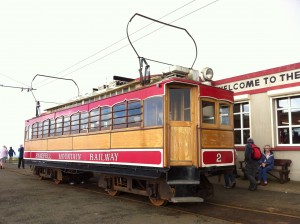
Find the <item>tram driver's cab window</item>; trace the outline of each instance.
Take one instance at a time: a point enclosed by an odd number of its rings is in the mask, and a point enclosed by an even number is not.
[[[162,97],[151,97],[153,98],[146,99],[144,102],[144,126],[159,126],[163,124],[163,102]]]
[[[206,101],[202,101],[202,123],[211,124],[215,124],[215,104],[214,102]]]
[[[230,125],[230,116],[229,118],[230,112],[230,107],[229,105],[224,103],[220,103],[220,107],[219,105],[220,111],[220,124],[223,125]]]

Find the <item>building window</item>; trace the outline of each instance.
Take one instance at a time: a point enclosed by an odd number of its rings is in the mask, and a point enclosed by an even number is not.
[[[247,138],[250,137],[250,122],[249,103],[247,102],[243,103],[240,103],[234,104],[234,130],[235,140],[235,144],[239,145],[243,145],[247,143]]]
[[[290,145],[299,144],[300,144],[300,96],[296,96],[292,97],[288,97],[277,99],[276,98],[276,103],[277,133],[277,140],[278,144]]]
[[[163,124],[163,101],[162,97],[158,96],[160,97],[153,97],[145,100],[144,103],[144,125],[147,126],[159,126]]]

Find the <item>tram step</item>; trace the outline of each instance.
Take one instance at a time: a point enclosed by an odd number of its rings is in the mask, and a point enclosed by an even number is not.
[[[187,185],[200,184],[200,181],[196,180],[171,180],[167,181],[167,184],[174,185],[182,185],[186,184]]]
[[[176,203],[191,202],[203,202],[204,200],[203,198],[197,197],[173,197],[172,199],[171,197],[171,202]]]

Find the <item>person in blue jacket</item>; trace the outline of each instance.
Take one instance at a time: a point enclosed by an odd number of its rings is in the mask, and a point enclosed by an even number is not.
[[[261,159],[259,161],[258,176],[258,180],[257,184],[261,184],[263,186],[268,185],[267,178],[268,171],[272,170],[274,166],[274,155],[269,144],[264,147],[264,152]],[[264,182],[261,182],[262,181]]]

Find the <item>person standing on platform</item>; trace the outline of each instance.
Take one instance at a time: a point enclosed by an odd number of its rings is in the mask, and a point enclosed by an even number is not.
[[[19,154],[18,167],[19,169],[21,166],[22,165],[23,170],[25,168],[24,165],[24,148],[22,144],[21,144],[19,149],[18,150]]]
[[[4,145],[1,151],[0,152],[0,168],[3,169],[5,168],[5,163],[8,155],[8,151],[6,146]]]
[[[12,148],[11,146],[8,152],[9,158],[9,162],[11,162],[14,155],[16,155],[15,151],[12,149]]]
[[[248,190],[253,191],[257,190],[257,183],[255,178],[258,168],[258,160],[253,159],[251,155],[252,155],[252,145],[250,144],[254,144],[254,140],[252,138],[248,138],[247,141],[247,143],[245,147],[245,173],[250,183]]]

